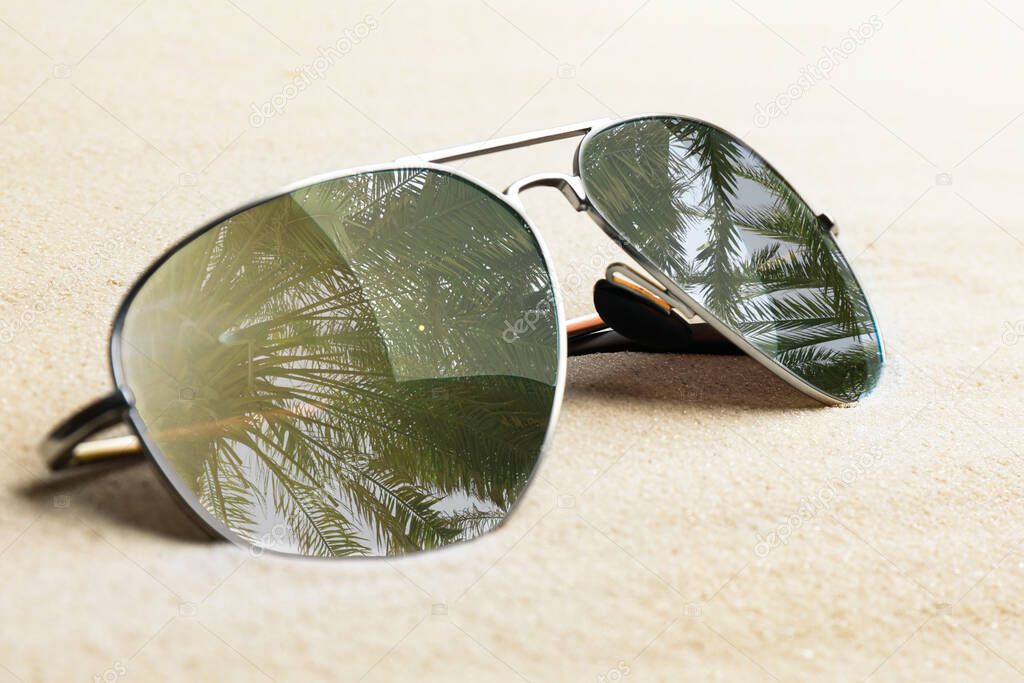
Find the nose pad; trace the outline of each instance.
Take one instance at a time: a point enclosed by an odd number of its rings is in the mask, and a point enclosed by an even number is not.
[[[598,280],[593,288],[593,301],[595,310],[604,322],[616,332],[650,350],[664,352],[682,352],[691,345],[693,334],[690,326],[667,302],[648,290],[619,276],[613,275],[608,279]]]
[[[739,349],[699,318],[681,302],[671,296],[659,285],[620,262],[607,267],[605,278],[595,283],[593,295],[595,310],[606,325],[619,334],[639,346],[641,350],[656,352],[732,354],[742,353]]]
[[[584,211],[586,207],[586,196],[579,176],[570,176],[559,173],[540,173],[522,178],[509,186],[504,193],[507,197],[517,199],[522,191],[535,187],[551,187],[559,190],[576,211]]]

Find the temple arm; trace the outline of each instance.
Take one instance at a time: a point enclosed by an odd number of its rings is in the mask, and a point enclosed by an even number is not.
[[[106,462],[114,458],[143,455],[144,451],[139,439],[134,435],[100,439],[88,439],[98,432],[120,424],[124,419],[127,407],[121,395],[110,395],[93,402],[65,420],[49,434],[39,446],[39,450],[50,469],[56,471]],[[598,315],[579,320],[576,328],[570,327],[578,335],[593,335],[591,342],[602,332],[610,329]],[[599,350],[619,350],[608,343],[614,340],[610,337],[605,336]],[[588,353],[599,351],[592,343],[585,345]],[[572,351],[573,344],[570,337],[570,355],[577,355]]]
[[[664,353],[740,353],[737,349],[706,324],[702,323],[680,302],[676,302],[654,282],[622,264],[613,264],[607,271],[606,278],[597,282],[594,289],[594,303],[597,313],[567,321],[568,356],[625,351]],[[59,470],[108,461],[113,458],[142,455],[144,451],[137,437],[132,435],[106,439],[88,440],[94,434],[124,421],[129,406],[119,392],[97,400],[66,420],[50,433],[39,447],[51,470]]]
[[[50,469],[56,471],[106,462],[112,459],[128,456],[140,456],[144,454],[143,446],[135,435],[89,440],[92,435],[123,422],[128,406],[119,394],[112,394],[87,405],[56,427],[39,446],[39,450]],[[568,322],[569,355],[607,351],[627,350],[623,346],[633,345],[630,341],[614,333],[597,314]],[[586,336],[586,343],[579,343]]]
[[[127,406],[119,395],[112,395],[96,401],[70,417],[48,435],[39,448],[50,469],[55,471],[102,463],[127,456],[140,456],[145,453],[138,437],[132,435],[90,440],[91,436],[104,429],[115,426],[123,421]],[[612,330],[597,314],[569,322],[569,355],[583,355],[592,353],[634,350],[642,351],[649,350]]]
[[[51,470],[59,470],[71,467],[99,462],[108,458],[131,454],[141,454],[142,450],[137,438],[130,436],[93,441],[85,440],[94,434],[123,422],[128,406],[119,392],[104,397],[83,408],[56,427],[39,446],[39,450]]]

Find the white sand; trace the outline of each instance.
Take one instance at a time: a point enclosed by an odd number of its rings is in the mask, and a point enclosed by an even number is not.
[[[0,430],[5,436],[0,533],[0,680],[262,680],[429,681],[1014,680],[1024,671],[1021,368],[1024,357],[1024,221],[1020,208],[1024,138],[1024,10],[1007,0],[937,3],[915,0],[857,3],[684,3],[398,2],[318,3],[312,8],[253,1],[188,3],[121,1],[87,3],[1,3],[0,8],[0,378]],[[108,390],[107,331],[115,306],[141,268],[198,223],[259,193],[316,172],[392,159],[410,152],[613,114],[674,110],[712,120],[746,138],[842,227],[842,242],[874,299],[891,355],[883,386],[874,398],[852,409],[819,408],[748,359],[622,355],[573,360],[556,440],[524,504],[506,526],[485,540],[435,555],[392,562],[309,563],[255,558],[226,544],[205,542],[145,465],[61,483],[49,480],[32,449],[39,438],[63,414]],[[590,284],[616,250],[554,192],[537,191],[526,202],[555,253],[571,315],[587,312]],[[251,126],[251,104],[270,100],[326,47],[363,22],[376,26],[263,126]],[[557,144],[462,165],[497,186],[536,171],[568,168],[572,144]],[[835,59],[831,77],[796,86],[788,113],[759,128],[754,114],[875,13],[880,21],[870,38]],[[817,505],[784,545],[759,558],[756,543],[845,475],[833,501]],[[855,457],[876,452],[878,464],[850,473]]]

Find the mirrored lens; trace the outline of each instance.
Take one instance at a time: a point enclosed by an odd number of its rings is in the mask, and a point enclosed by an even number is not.
[[[878,334],[865,295],[832,237],[785,180],[749,147],[716,127],[682,118],[655,117],[629,121],[594,134],[580,149],[579,169],[589,200],[638,261],[667,277],[714,317],[773,362],[817,390],[841,401],[855,401],[875,387],[883,360]]]
[[[279,551],[311,556],[394,555],[434,548],[475,537],[499,525],[521,495],[536,464],[552,415],[559,370],[559,322],[550,276],[538,244],[521,216],[488,191],[455,175],[427,168],[366,172],[312,185],[242,211],[182,245],[151,274],[128,305],[120,338],[122,376],[159,463],[190,502],[249,543]]]

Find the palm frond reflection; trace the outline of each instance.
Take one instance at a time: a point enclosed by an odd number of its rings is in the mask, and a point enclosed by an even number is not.
[[[881,355],[877,331],[865,298],[844,257],[811,210],[763,159],[741,142],[717,128],[688,119],[655,117],[630,121],[597,133],[586,145],[581,156],[581,172],[591,201],[624,240],[701,305],[764,354],[818,389],[843,400],[855,400],[874,388],[880,373]]]
[[[558,357],[557,323],[549,276],[535,241],[518,216],[486,192],[453,175],[419,168],[361,174],[314,185],[251,208],[208,230],[172,255],[147,281],[129,308],[123,336],[125,375],[146,428],[175,473],[194,493],[202,506],[242,538],[283,551],[315,556],[392,555],[441,546],[480,535],[500,522],[522,492],[536,463],[553,406]],[[539,300],[551,302],[534,328],[511,344],[501,338],[505,323]]]

